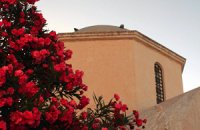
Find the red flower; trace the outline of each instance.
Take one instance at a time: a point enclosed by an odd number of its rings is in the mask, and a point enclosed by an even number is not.
[[[6,98],[1,98],[0,101],[0,108],[4,106],[6,103]]]
[[[9,87],[6,92],[6,93],[10,95],[14,94],[14,88],[13,87]]]
[[[16,36],[20,36],[24,34],[25,30],[24,28],[19,28],[21,29],[16,30],[18,29],[13,29],[12,28],[11,33]]]
[[[88,113],[86,112],[82,112],[81,115],[82,118],[85,119],[87,118]]]
[[[31,53],[33,58],[38,59],[40,58],[40,52],[38,51],[34,51]]]
[[[139,112],[135,110],[134,109],[133,114],[137,120],[139,117]]]
[[[23,112],[22,116],[25,121],[26,119],[27,124],[32,125],[34,124],[33,113],[30,111],[27,111]]]
[[[33,114],[34,118],[36,121],[40,121],[40,117],[41,117],[41,112],[38,110],[38,108],[34,107],[32,110],[33,111],[34,115]],[[38,123],[38,122],[37,122]],[[39,125],[39,124],[38,125]]]
[[[60,101],[61,104],[66,107],[68,106],[68,101],[66,99],[62,98]]]
[[[4,24],[2,23],[4,22],[0,21],[0,27]]]
[[[2,130],[6,130],[6,122],[2,121],[0,121],[0,129]]]
[[[4,67],[0,68],[0,88],[6,81],[6,76],[5,78],[6,72],[3,68]]]
[[[83,74],[84,74],[83,71],[77,70],[76,69],[75,74],[77,78],[82,78]]]
[[[10,119],[13,125],[19,125],[23,126],[24,125],[28,125],[32,128],[36,128],[40,123],[41,112],[39,112],[37,108],[33,108],[32,111],[29,111],[27,110],[23,112],[15,111],[17,112],[12,112],[10,116]]]
[[[19,77],[23,75],[24,74],[22,70],[16,70],[14,75],[15,77]]]
[[[4,19],[3,21],[4,25],[6,28],[10,28],[11,26],[11,22],[8,21]]]
[[[121,97],[117,94],[114,94],[114,97],[117,102],[120,98]]]
[[[41,46],[44,46],[44,38],[39,38],[38,40],[38,44]]]
[[[18,47],[19,48],[15,50],[21,50],[22,48],[23,46],[24,48],[24,44],[25,45],[27,41],[24,40],[26,39],[21,37],[20,40],[16,40],[16,42]]]
[[[44,102],[44,100],[43,96],[40,95],[39,100],[39,104],[38,102],[39,105]]]
[[[44,39],[45,46],[46,44],[47,46],[50,45],[51,41],[51,39],[47,37],[47,38]]]
[[[25,33],[25,29],[23,28],[18,29],[18,32],[17,32],[19,36],[23,35]]]
[[[41,25],[41,21],[39,20],[35,20],[34,23],[35,26],[40,26]]]
[[[43,61],[41,60],[44,60],[48,55],[49,57],[50,53],[48,50],[44,49],[43,49],[39,51],[35,50],[34,52],[33,50],[31,54],[34,59],[35,59],[36,63],[39,63]]]
[[[144,118],[143,123],[147,123],[147,119],[145,119]]]
[[[124,113],[128,108],[126,104],[123,104],[121,108],[121,109]]]
[[[80,109],[84,108],[85,106],[89,104],[89,98],[85,97],[87,96],[82,96],[80,100],[80,104],[79,105]]]
[[[6,104],[9,106],[12,106],[13,102],[13,99],[10,97],[9,96],[6,100]]]
[[[31,75],[33,72],[33,70],[32,69],[28,69],[26,72],[27,75]]]
[[[88,86],[84,85],[86,84],[81,84],[80,87],[85,91],[87,91],[88,90]]]
[[[28,78],[29,77],[25,74],[23,75],[19,77],[18,76],[18,81],[19,85],[24,85],[26,82]]]
[[[67,60],[71,58],[72,56],[72,51],[71,50],[67,50],[64,52],[65,58],[65,60]]]
[[[120,103],[115,103],[115,106],[114,106],[116,110],[120,110],[122,106],[122,104]]]
[[[23,17],[21,18],[25,17],[25,13],[24,12],[20,12],[20,17]]]
[[[73,90],[73,84],[72,83],[68,83],[66,86],[66,90],[70,91]]]
[[[51,107],[49,112],[45,112],[45,116],[47,121],[51,124],[52,124],[57,120],[59,115],[61,112],[54,106]]]
[[[12,29],[11,32],[12,34],[17,36],[17,29]]]
[[[2,32],[1,34],[3,37],[7,37],[8,35],[8,33],[6,32]]]
[[[13,70],[13,66],[14,65],[10,64],[6,67],[8,67],[8,73],[11,74],[12,74]]]
[[[26,20],[24,18],[20,18],[19,20],[21,24],[25,23]]]
[[[8,61],[15,65],[19,64],[18,63],[17,59],[16,59],[15,55],[11,54],[7,56]]]
[[[66,70],[66,64],[65,63],[62,63],[54,65],[54,70],[58,72],[62,72]]]
[[[139,119],[137,119],[136,122],[137,126],[140,126],[138,127],[142,126],[143,122],[143,120]]]
[[[51,37],[55,37],[56,36],[56,32],[54,31],[52,31],[49,33]]]
[[[40,50],[40,54],[43,59],[51,53],[47,50],[45,49],[41,49],[43,50]]]
[[[57,103],[57,98],[53,97],[51,98],[52,102],[53,103]]]
[[[28,98],[30,98],[36,94],[39,90],[39,89],[35,84],[34,82],[29,82],[23,87],[19,88],[18,92],[19,90],[19,93],[25,94]]]
[[[9,43],[10,47],[14,49],[15,50],[20,50],[18,45],[14,42],[13,41],[9,41]]]
[[[32,27],[31,30],[30,34],[31,33],[33,35],[37,35],[38,33],[38,28],[34,27]]]
[[[18,111],[14,112],[12,112],[10,116],[10,120],[16,125],[21,124],[22,120],[23,120],[22,115],[22,113]]]
[[[36,44],[38,41],[38,37],[33,37],[33,40]]]
[[[75,108],[77,105],[77,104],[75,100],[71,100],[69,103],[69,105]]]
[[[59,119],[60,121],[65,122],[67,121],[70,125],[71,124],[73,120],[73,117],[74,109],[70,108],[72,109],[69,109],[63,113],[63,114]]]
[[[24,41],[28,42],[32,42],[33,40],[33,36],[29,34],[24,34]]]

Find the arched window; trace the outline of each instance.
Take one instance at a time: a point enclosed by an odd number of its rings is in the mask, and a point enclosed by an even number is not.
[[[158,104],[164,101],[165,100],[164,93],[163,79],[162,72],[163,74],[161,66],[157,63],[155,63],[154,67],[155,75],[156,89],[156,96],[157,104]]]

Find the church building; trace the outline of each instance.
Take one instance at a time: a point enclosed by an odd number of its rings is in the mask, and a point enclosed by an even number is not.
[[[89,89],[87,93],[91,99],[94,92],[98,96],[103,96],[107,100],[113,97],[113,93],[118,93],[121,97],[122,101],[128,105],[131,108],[142,110],[146,109],[183,93],[182,74],[186,60],[185,58],[174,52],[148,37],[138,31],[125,29],[123,26],[117,27],[118,26],[98,25],[74,30],[76,32],[59,34],[59,39],[65,43],[65,47],[73,51],[72,59],[69,61],[73,66],[74,69],[79,69],[84,71],[84,75],[83,79],[84,83],[88,85]]]

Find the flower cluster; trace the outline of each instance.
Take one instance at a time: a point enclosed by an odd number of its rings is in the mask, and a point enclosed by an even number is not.
[[[38,109],[39,108],[33,108],[32,111],[29,111],[27,110],[23,112],[16,111],[11,113],[10,116],[10,129],[17,129],[15,128],[22,129],[28,129],[24,126],[27,125],[28,125],[32,128],[36,128],[40,123],[41,113]]]
[[[119,100],[120,98],[118,94],[115,94],[113,99],[108,103],[107,104],[104,102],[102,97],[98,97],[98,98],[94,95],[95,102],[97,107],[96,109],[88,109],[87,111],[83,111],[80,116],[81,122],[83,123],[84,129],[85,130],[115,130],[119,129],[118,130],[137,129],[141,127],[144,128],[144,124],[146,123],[146,119],[143,119],[139,118],[139,114],[138,111],[133,110],[133,115],[127,116],[126,117],[126,113],[128,109],[127,105],[122,103],[123,102]],[[87,126],[84,124],[88,124]]]
[[[89,88],[82,82],[83,72],[79,70],[73,70],[71,65],[66,62],[67,60],[71,58],[72,52],[71,50],[65,50],[63,42],[59,41],[55,31],[49,32],[43,28],[46,24],[46,21],[41,13],[37,11],[35,4],[39,0],[0,0],[0,82],[0,129],[5,130],[22,130],[35,129],[40,130],[71,129],[76,130],[80,129],[85,130],[101,129],[103,130],[117,128],[124,129],[123,125],[127,125],[128,121],[123,120],[130,120],[123,113],[127,111],[127,106],[121,102],[119,96],[115,94],[115,101],[111,101],[104,109],[97,107],[98,113],[91,109],[86,112],[79,114],[78,110],[82,111],[89,103],[89,98],[85,96],[85,92]],[[137,126],[141,126],[141,122],[138,116],[133,120]],[[99,118],[103,116],[110,123],[105,123]],[[109,128],[108,124],[113,127]]]
[[[143,120],[139,118],[139,112],[135,110],[134,109],[133,114],[135,119],[133,120],[136,125],[140,127],[141,125],[142,127],[143,123],[146,123],[147,121],[148,120],[144,119]],[[133,124],[132,127],[134,127]],[[144,126],[143,125],[143,127],[144,127]]]

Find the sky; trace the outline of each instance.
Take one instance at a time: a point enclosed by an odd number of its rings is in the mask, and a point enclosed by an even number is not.
[[[184,69],[183,74],[183,84],[185,92],[200,86],[200,0],[41,0],[36,4],[39,10],[41,10],[48,23],[47,29],[54,30],[59,33],[64,32],[73,32],[73,28],[82,28],[87,26],[98,25],[112,25],[119,26],[120,24],[124,24],[126,28],[132,30],[136,30],[140,32],[163,45],[179,54],[187,59]]]

